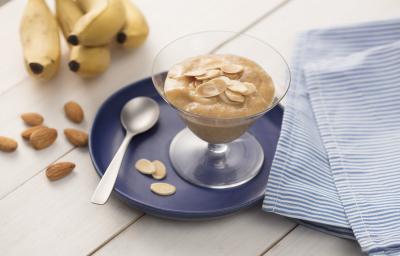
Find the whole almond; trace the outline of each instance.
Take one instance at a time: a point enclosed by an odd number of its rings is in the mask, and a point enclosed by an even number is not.
[[[74,168],[75,168],[75,164],[71,162],[61,162],[50,165],[48,168],[47,167],[46,174],[47,178],[51,180],[52,181],[60,179],[66,176],[70,173],[71,173]]]
[[[64,110],[67,117],[73,122],[77,123],[81,123],[82,122],[84,118],[84,114],[83,110],[79,104],[73,101],[68,101],[64,106]]]
[[[32,133],[30,137],[30,142],[33,147],[38,150],[46,148],[52,144],[53,144],[57,137],[57,130],[52,128],[47,128],[43,128],[38,130]]]
[[[28,128],[21,133],[22,138],[29,140],[32,133],[38,130],[43,128],[47,128],[48,127],[41,125],[37,125],[39,126],[35,126]]]
[[[42,124],[44,120],[43,116],[37,113],[31,112],[27,113],[23,113],[21,116],[21,117],[26,124],[30,126],[37,126]]]
[[[0,137],[0,151],[7,152],[12,152],[16,150],[18,146],[17,142],[13,139],[7,137],[1,136]]]
[[[69,142],[73,145],[79,147],[83,147],[87,146],[88,142],[88,135],[86,132],[75,129],[69,128],[68,128],[64,130],[64,133]]]

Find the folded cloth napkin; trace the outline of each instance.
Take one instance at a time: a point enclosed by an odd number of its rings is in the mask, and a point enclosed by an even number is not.
[[[265,211],[272,212],[301,220],[312,225],[317,224],[321,227],[347,236],[353,233],[364,251],[372,255],[400,255],[400,19],[373,22],[323,30],[313,30],[301,34],[296,45],[292,66],[292,81],[287,100],[280,138],[268,181],[263,207]]]

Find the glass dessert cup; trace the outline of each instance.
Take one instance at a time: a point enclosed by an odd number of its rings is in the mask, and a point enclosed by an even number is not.
[[[170,43],[159,52],[153,63],[152,78],[154,85],[160,95],[171,107],[175,109],[187,126],[172,139],[169,151],[170,159],[177,173],[184,179],[196,185],[209,188],[222,189],[236,187],[249,181],[259,173],[264,161],[264,155],[262,147],[254,136],[247,132],[248,128],[259,118],[278,104],[287,92],[290,82],[290,73],[288,65],[280,53],[268,44],[256,38],[246,35],[235,36],[235,33],[223,31],[210,31],[192,34],[182,37]],[[252,60],[262,67],[271,77],[275,86],[275,94],[272,103],[261,112],[248,116],[229,118],[218,118],[195,114],[176,107],[165,97],[164,84],[168,70],[174,65],[188,58],[206,54],[232,54]],[[235,40],[223,43],[234,37]]]

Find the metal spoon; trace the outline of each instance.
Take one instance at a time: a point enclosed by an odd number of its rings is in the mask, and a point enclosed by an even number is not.
[[[122,124],[126,131],[126,135],[117,152],[109,165],[97,187],[91,199],[91,202],[97,204],[105,204],[107,201],[113,189],[121,164],[126,150],[132,137],[148,130],[158,121],[160,111],[158,104],[150,98],[146,97],[136,97],[125,104],[122,110],[120,118]]]

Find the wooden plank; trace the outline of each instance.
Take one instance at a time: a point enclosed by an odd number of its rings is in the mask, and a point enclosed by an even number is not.
[[[254,208],[235,215],[221,219],[209,221],[185,222],[159,219],[147,215],[140,219],[93,255],[139,255],[154,256],[159,255],[170,256],[184,256],[189,255],[196,256],[231,255],[229,256],[258,255],[269,245],[273,244],[295,226],[293,222],[274,215],[262,213],[259,208]]]
[[[75,162],[77,165],[74,171],[68,176],[58,181],[51,182],[46,178],[45,173],[41,172],[7,197],[0,201],[0,255],[84,255],[142,215],[141,212],[131,209],[118,200],[112,197],[106,205],[102,206],[91,204],[89,200],[98,182],[97,174],[93,170],[90,159],[86,150],[76,150],[66,156],[61,160]]]
[[[197,11],[187,12],[187,2],[182,0],[160,1],[153,1],[137,0],[137,4],[143,11],[147,15],[151,29],[151,33],[145,45],[136,51],[126,51],[119,49],[113,50],[113,58],[111,68],[103,75],[93,80],[84,80],[73,74],[66,67],[66,57],[61,64],[62,68],[56,78],[46,84],[42,84],[26,76],[19,47],[14,43],[18,38],[14,26],[12,33],[4,26],[5,36],[9,35],[12,41],[4,40],[0,51],[0,55],[5,57],[4,61],[13,70],[19,70],[16,74],[12,73],[8,76],[8,71],[0,71],[1,83],[6,85],[6,89],[2,94],[0,89],[0,134],[17,138],[20,146],[17,152],[12,154],[0,154],[0,168],[2,172],[2,186],[0,186],[0,199],[37,173],[51,162],[71,149],[70,145],[66,143],[62,133],[63,129],[70,126],[88,129],[96,111],[105,98],[117,89],[131,82],[150,75],[153,57],[167,42],[180,36],[194,31],[215,29],[238,30],[280,3],[283,0],[274,0],[266,2],[262,0],[255,1],[254,5],[248,5],[246,0],[237,1],[233,5],[230,0],[216,1],[196,1],[192,3],[190,8]],[[37,152],[26,146],[20,138],[19,134],[24,128],[18,114],[28,111],[36,111],[44,115],[48,125],[59,129],[60,139],[50,148]],[[67,101],[72,99],[81,103],[86,112],[86,124],[79,126],[75,126],[66,120],[62,111],[62,105]],[[20,1],[14,1],[4,6],[6,13],[5,17],[18,16],[22,11],[23,6]],[[6,25],[10,22],[0,17],[0,24]],[[11,81],[15,81],[16,77],[20,78],[16,84],[10,86]],[[241,12],[245,7],[247,12]]]
[[[2,31],[0,34],[0,41],[2,46],[0,49],[0,55],[2,58],[2,65],[0,65],[0,76],[1,80],[0,87],[0,94],[2,93],[26,77],[26,73],[24,69],[24,65],[19,37],[19,26],[23,7],[26,3],[26,1],[11,1],[0,7],[0,24]]]
[[[358,245],[355,241],[340,238],[328,235],[302,226],[299,226],[281,241],[266,253],[263,256],[290,256],[294,255],[299,256],[318,256],[322,255],[327,256],[359,256],[363,255]]]
[[[298,32],[314,28],[320,28],[340,25],[344,25],[357,22],[362,22],[400,17],[400,2],[397,0],[383,0],[379,1],[371,0],[346,0],[328,1],[306,0],[300,1],[292,1],[283,8],[276,12],[267,19],[263,20],[247,32],[247,33],[258,37],[270,43],[277,49],[289,60],[295,38]]]

